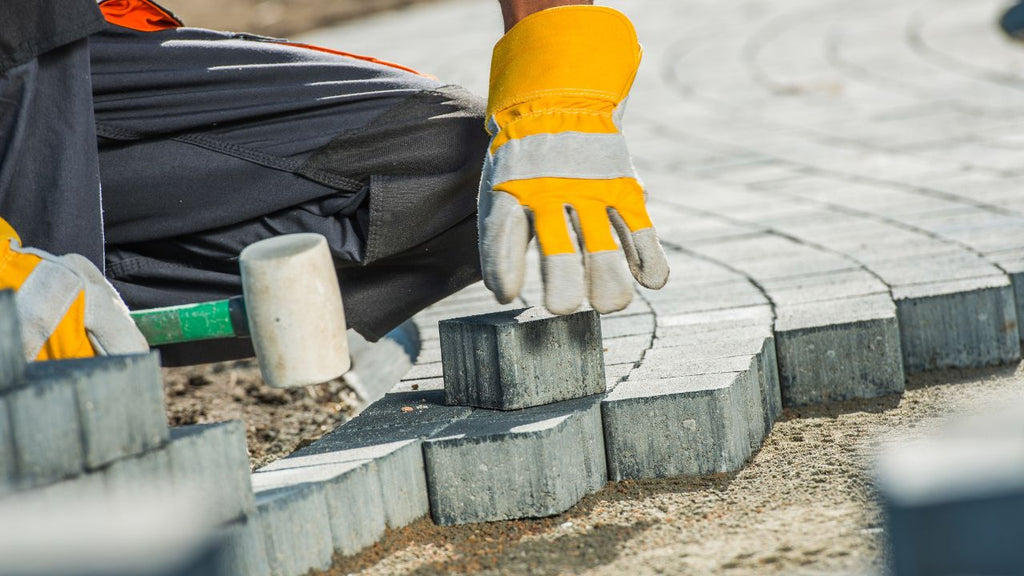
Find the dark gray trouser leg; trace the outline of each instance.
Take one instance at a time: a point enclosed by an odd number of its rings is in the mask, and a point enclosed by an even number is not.
[[[24,244],[59,254],[74,252],[82,254],[101,267],[103,262],[103,234],[100,206],[100,189],[87,40],[81,40],[43,54],[34,61],[14,68],[0,76],[0,216],[9,221],[18,232]]]
[[[275,234],[316,231],[327,236],[340,278],[348,324],[373,341],[419,310],[479,279],[475,216],[478,178],[487,139],[482,127],[483,103],[460,89],[379,64],[209,31],[185,29],[143,34],[116,28],[93,38],[94,81],[108,247],[107,273],[132,308],[151,307],[230,296],[241,292],[236,259],[243,246]],[[252,354],[247,341],[164,349],[168,363],[187,363]]]

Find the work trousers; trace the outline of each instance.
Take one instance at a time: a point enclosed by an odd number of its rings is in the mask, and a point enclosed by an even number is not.
[[[107,276],[131,308],[147,308],[228,297],[241,292],[237,256],[244,246],[273,235],[313,231],[326,236],[340,281],[348,325],[374,341],[424,307],[480,279],[476,221],[476,192],[487,141],[483,126],[484,103],[462,89],[390,64],[264,38],[181,27],[144,32],[111,24],[72,51],[79,56],[48,70],[54,77],[75,76],[76,87],[91,84],[91,92],[39,90],[34,100],[51,104],[64,100],[91,103],[102,194],[88,161],[53,165],[48,157],[93,136],[87,126],[69,125],[89,115],[75,106],[51,120],[40,148],[49,152],[29,157],[23,164],[29,172],[51,174],[55,181],[1,176],[18,182],[0,185],[0,211],[12,202],[25,204],[9,212],[27,244],[59,252],[81,252],[103,264]],[[248,340],[164,347],[165,363],[180,364],[248,356],[252,351]],[[10,80],[0,80],[0,94]]]

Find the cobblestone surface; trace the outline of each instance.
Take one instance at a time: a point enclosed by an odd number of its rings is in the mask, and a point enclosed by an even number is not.
[[[994,34],[991,27],[1004,2],[869,2],[759,1],[752,4],[638,1],[608,3],[632,16],[645,47],[645,60],[631,97],[625,132],[650,194],[650,208],[672,263],[673,279],[661,292],[640,291],[628,310],[601,318],[609,394],[601,405],[611,478],[735,470],[768,433],[782,403],[793,405],[900,392],[907,371],[1002,364],[1020,359],[1024,294],[1024,195],[1018,191],[1024,163],[1018,130],[1023,124],[1024,51]],[[307,36],[306,40],[399,61],[485,94],[490,46],[501,28],[497,12],[487,3],[457,0]],[[436,321],[500,309],[479,285],[434,306],[415,319],[424,339],[419,361],[396,390],[440,390],[443,386]],[[540,287],[535,268],[521,299],[506,308],[539,304]],[[661,420],[689,426],[659,426]]]

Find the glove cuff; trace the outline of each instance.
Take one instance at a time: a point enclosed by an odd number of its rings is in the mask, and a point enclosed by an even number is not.
[[[584,6],[566,6],[543,10],[526,17],[510,30],[495,46],[492,58],[488,112],[489,117],[512,106],[540,97],[557,96],[604,100],[616,105],[626,97],[630,89],[641,59],[641,50],[633,25],[622,13],[606,7]]]

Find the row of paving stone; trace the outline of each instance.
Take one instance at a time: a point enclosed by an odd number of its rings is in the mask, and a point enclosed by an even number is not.
[[[651,195],[651,210],[673,267],[673,280],[662,292],[642,292],[628,310],[602,318],[608,392],[596,398],[570,401],[511,414],[444,405],[439,319],[497,310],[482,287],[468,290],[418,316],[424,346],[416,366],[384,401],[325,439],[266,470],[295,485],[303,472],[369,448],[353,440],[380,420],[387,423],[375,447],[420,442],[424,476],[417,508],[443,523],[548,514],[602,483],[594,462],[602,456],[610,479],[736,470],[762,441],[782,406],[900,392],[907,371],[1004,363],[1019,360],[1024,312],[1024,206],[1009,153],[1000,167],[978,150],[984,135],[1007,139],[1007,120],[993,113],[1017,88],[980,86],[978,78],[923,63],[903,34],[907,17],[922,34],[935,29],[922,22],[930,12],[909,10],[903,3],[763,2],[742,5],[688,1],[670,3],[642,1],[609,3],[631,14],[645,44],[645,61],[631,99],[626,135]],[[498,25],[491,6],[465,0],[412,11],[407,17],[365,22],[308,37],[314,41],[387,57],[485,91],[487,47]],[[957,17],[942,17],[943,26],[976,25],[980,8],[944,3]],[[536,278],[513,307],[541,302]],[[940,45],[951,36],[932,34],[929,45]],[[422,43],[401,42],[412,30]],[[382,479],[382,493],[397,489]]]
[[[119,501],[133,494],[150,494],[161,491],[187,495],[203,502],[206,519],[220,527],[220,533],[212,537],[228,543],[219,574],[258,574],[251,563],[260,556],[252,551],[263,544],[251,487],[244,426],[240,421],[171,428],[167,425],[159,360],[157,353],[25,364],[13,292],[0,290],[0,503],[29,493],[48,510],[75,509],[83,501]]]

